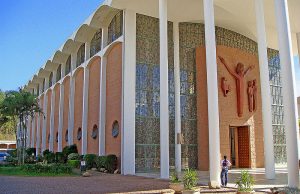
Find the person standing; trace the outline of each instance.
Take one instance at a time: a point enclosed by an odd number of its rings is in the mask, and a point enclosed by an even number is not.
[[[231,165],[230,161],[228,159],[227,161],[227,156],[225,155],[223,160],[221,162],[221,169],[222,167],[221,176],[221,183],[223,187],[226,186],[227,186],[228,178],[228,170]]]

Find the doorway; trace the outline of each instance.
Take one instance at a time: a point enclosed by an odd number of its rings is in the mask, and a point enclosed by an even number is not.
[[[232,125],[229,129],[230,150],[230,160],[232,161],[232,165],[233,167],[244,168],[249,168],[251,167],[250,148],[250,143],[249,126],[244,126],[232,127]]]

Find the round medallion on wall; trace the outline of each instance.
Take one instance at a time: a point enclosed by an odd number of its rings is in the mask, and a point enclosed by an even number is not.
[[[55,140],[58,144],[58,132],[56,134],[56,138]]]
[[[82,130],[79,126],[77,133],[77,140],[81,140],[82,136]]]
[[[66,130],[65,137],[65,141],[68,142],[68,130]]]
[[[93,127],[93,128],[91,136],[94,140],[95,139],[97,138],[98,130],[98,126],[95,124]]]
[[[115,139],[118,135],[119,133],[119,126],[118,121],[114,121],[113,125],[112,126],[112,135]]]

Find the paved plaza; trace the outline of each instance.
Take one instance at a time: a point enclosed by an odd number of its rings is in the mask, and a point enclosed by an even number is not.
[[[66,177],[26,177],[4,176],[0,176],[0,186],[1,190],[0,193],[10,194],[23,193],[27,194],[40,193],[46,194],[55,193],[110,193],[124,193],[128,192],[143,193],[161,193],[167,189],[169,182],[166,180],[157,179],[158,174],[147,174],[151,177],[142,177],[143,174],[138,174],[141,176],[127,176],[107,174],[93,172],[93,176],[85,178],[76,176]],[[264,177],[264,169],[249,170],[252,175],[254,176],[256,181],[255,190],[261,192],[270,190],[267,188],[278,187],[284,187],[287,183],[287,170],[283,168],[276,170],[276,180],[266,180]],[[203,188],[202,189],[201,193],[216,193],[220,192],[225,193],[234,193],[235,181],[237,177],[239,177],[241,170],[231,170],[229,174],[229,181],[228,188],[216,191]],[[199,172],[199,185],[206,185],[209,179],[208,172]]]

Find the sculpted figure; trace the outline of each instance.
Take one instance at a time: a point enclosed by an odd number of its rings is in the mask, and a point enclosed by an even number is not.
[[[253,111],[256,111],[257,107],[257,90],[256,79],[254,79],[253,82],[253,87],[252,85],[253,89],[253,102],[254,100],[253,105]]]
[[[248,86],[247,90],[248,98],[248,104],[249,112],[253,112],[254,108],[254,96],[253,85],[253,81],[248,81]]]
[[[248,72],[254,68],[254,66],[252,66],[248,67],[245,71],[244,66],[244,64],[240,63],[237,64],[235,71],[231,69],[230,68],[227,64],[225,60],[221,57],[219,56],[220,61],[224,64],[229,73],[235,78],[236,82],[237,101],[237,108],[238,116],[241,117],[242,117],[243,113],[243,111],[244,91],[244,87],[245,77],[248,73]]]
[[[221,88],[223,92],[224,97],[228,97],[227,96],[231,89],[229,84],[227,84],[227,79],[224,77],[222,77],[221,80]]]

